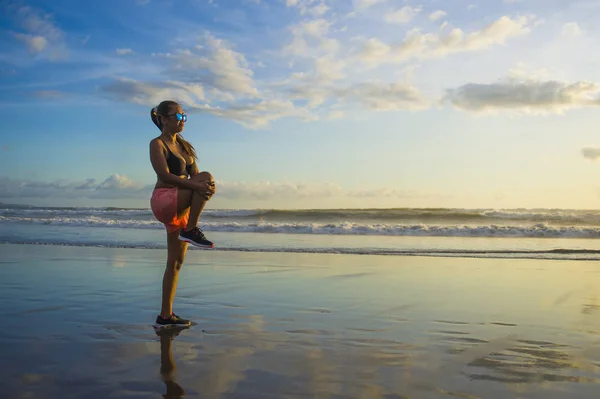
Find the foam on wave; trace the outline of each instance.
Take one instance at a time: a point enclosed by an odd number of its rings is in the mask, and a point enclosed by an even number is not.
[[[546,223],[539,223],[525,226],[511,225],[474,225],[398,224],[322,223],[276,223],[258,222],[254,223],[232,222],[204,222],[200,225],[205,231],[262,233],[297,234],[356,235],[410,236],[465,237],[514,237],[565,238],[600,238],[600,227],[564,226],[553,226]],[[95,216],[77,217],[50,217],[42,219],[33,217],[26,217],[0,216],[0,223],[15,223],[38,224],[62,226],[76,226],[146,229],[163,229],[162,224],[152,219],[143,220],[129,219],[117,220]]]

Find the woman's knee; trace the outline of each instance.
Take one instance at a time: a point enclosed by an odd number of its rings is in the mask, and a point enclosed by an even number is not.
[[[204,171],[203,171],[191,177],[191,180],[196,181],[203,181],[207,180],[210,181],[214,181],[214,179],[210,172]]]
[[[176,253],[169,253],[167,259],[167,267],[172,269],[177,272],[181,269],[185,260],[186,256],[186,252],[185,250],[181,250],[179,251],[172,251]]]
[[[167,266],[167,268],[171,269],[176,272],[179,272],[181,269],[185,260],[184,257],[177,257],[179,258],[172,259],[168,259]]]

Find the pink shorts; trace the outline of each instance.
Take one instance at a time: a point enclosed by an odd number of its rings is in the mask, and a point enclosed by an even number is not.
[[[178,217],[177,213],[178,195],[178,190],[177,186],[172,188],[160,188],[154,189],[150,202],[151,204],[151,209],[156,219],[165,225],[167,232],[171,233],[186,227],[189,217],[189,210],[183,215]]]

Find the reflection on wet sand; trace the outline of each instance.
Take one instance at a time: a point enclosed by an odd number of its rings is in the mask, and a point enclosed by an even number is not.
[[[160,394],[163,398],[204,397],[217,399],[322,397],[331,398],[414,398],[432,399],[449,397],[498,399],[515,397],[554,399],[566,397],[593,398],[598,386],[599,369],[592,360],[598,353],[583,353],[582,348],[558,339],[552,341],[535,339],[537,334],[489,323],[456,320],[450,328],[433,320],[415,326],[412,321],[369,329],[361,329],[352,324],[339,327],[332,322],[320,329],[301,330],[299,321],[278,323],[263,316],[234,314],[226,316],[217,321],[182,331],[168,330],[155,333],[122,325],[113,335],[60,345],[47,339],[13,350],[6,345],[0,348],[18,361],[21,372],[8,373],[7,397],[60,398],[67,390],[74,397],[153,397]]]
[[[496,339],[473,338],[464,340],[464,335],[470,335],[473,324],[466,322],[456,323],[466,327],[466,331],[438,330],[433,338],[416,343],[380,338],[370,330],[368,338],[357,331],[347,335],[332,331],[326,334],[316,331],[268,331],[261,316],[248,316],[246,320],[215,330],[186,330],[186,341],[182,342],[184,355],[177,361],[184,364],[182,374],[191,391],[213,398],[242,398],[269,393],[266,397],[302,397],[307,396],[357,398],[424,398],[461,397],[473,399],[506,397],[516,391],[530,393],[532,398],[543,398],[545,390],[555,388],[544,383],[564,384],[562,390],[579,383],[594,387],[599,382],[597,369],[591,370],[587,367],[590,363],[579,357],[571,345],[506,336]],[[167,387],[166,398],[180,398],[186,393],[174,379],[175,364],[171,346],[175,336],[161,336],[161,375]],[[498,394],[493,397],[482,385],[472,385],[476,381],[503,384],[494,387]],[[432,349],[442,343],[441,351]]]
[[[162,330],[156,330],[156,334],[160,339],[160,375],[166,387],[166,392],[162,397],[166,399],[179,399],[186,395],[185,390],[175,381],[176,371],[176,364],[173,355],[172,347],[173,341],[183,329],[164,329]]]
[[[469,366],[479,368],[484,370],[469,373],[470,379],[495,381],[507,383],[532,383],[537,384],[545,382],[575,382],[596,383],[600,382],[598,378],[580,375],[584,369],[582,359],[578,359],[576,355],[568,353],[568,346],[547,342],[539,342],[524,340],[518,340],[516,346],[512,346],[499,353],[491,353],[487,356],[475,360],[469,363]]]
[[[600,309],[600,301],[599,301],[597,296],[596,295],[592,295],[587,298],[587,303],[583,304],[581,312],[585,315],[592,315],[597,314]]]
[[[324,328],[301,328],[301,322],[292,318],[265,319],[264,315],[234,314],[222,319],[222,323],[209,323],[205,329],[194,328],[186,332],[186,341],[182,342],[184,356],[179,360],[184,366],[185,384],[192,392],[213,398],[278,397],[285,398],[310,396],[336,398],[430,398],[461,397],[470,399],[515,397],[544,398],[570,397],[576,392],[580,398],[593,397],[600,380],[600,368],[591,357],[593,345],[574,345],[557,332],[555,340],[540,340],[547,333],[540,329],[529,332],[509,320],[478,321],[455,319],[432,319],[413,326],[414,319],[399,324],[395,320],[408,306],[398,305],[389,317],[386,325],[369,328],[349,323],[337,327],[330,323]],[[186,393],[174,378],[175,365],[171,344],[176,334],[169,339],[161,336],[161,373],[167,388],[166,398],[180,398]],[[594,314],[595,297],[587,297],[581,311],[587,316]],[[334,312],[318,311],[319,317],[335,318]],[[307,313],[307,309],[296,309],[296,313]],[[415,337],[415,331],[421,331],[420,339]]]
[[[197,255],[203,263],[188,268],[176,304],[181,311],[199,324],[177,334],[155,334],[150,325],[160,293],[154,288],[164,266],[152,252],[119,251],[127,267],[106,267],[107,250],[41,248],[32,247],[46,263],[25,263],[0,269],[0,299],[9,304],[20,327],[0,329],[0,371],[4,375],[1,397],[30,399],[79,398],[177,398],[244,399],[248,398],[407,399],[481,398],[490,399],[529,399],[598,398],[600,371],[599,322],[595,292],[584,285],[590,284],[587,267],[564,262],[498,261],[489,260],[377,258],[344,256],[256,255],[217,253]],[[264,267],[263,262],[291,273],[262,273],[275,267]],[[65,256],[72,266],[64,266]],[[99,255],[90,259],[89,252]]]

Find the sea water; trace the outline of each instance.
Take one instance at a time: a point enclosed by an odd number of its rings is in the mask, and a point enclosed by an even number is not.
[[[246,209],[205,210],[201,217],[200,226],[210,240],[214,241],[217,250],[367,254],[402,256],[440,256],[600,260],[600,211],[589,210],[541,209],[425,209],[400,208],[396,209],[328,209],[306,210]],[[39,245],[65,245],[134,248],[166,248],[166,236],[164,226],[157,221],[149,209],[67,207],[69,208],[0,205],[0,243]]]

